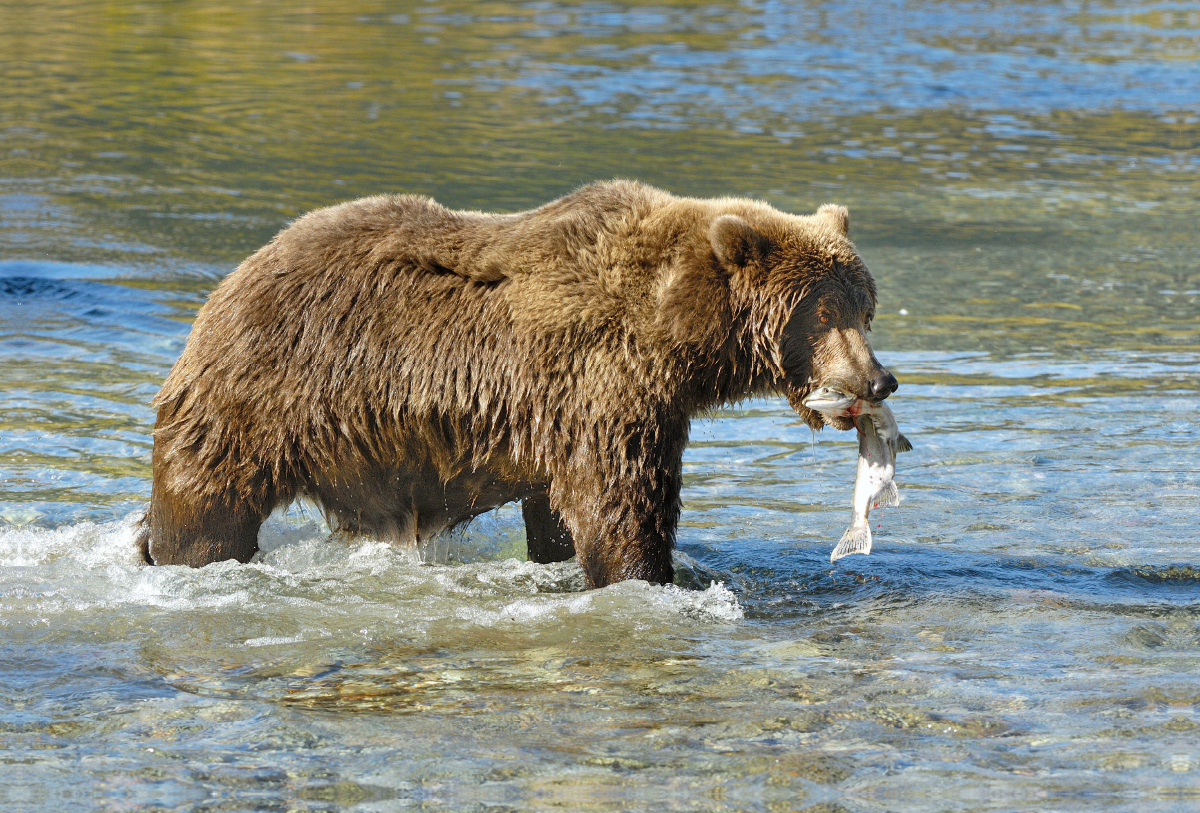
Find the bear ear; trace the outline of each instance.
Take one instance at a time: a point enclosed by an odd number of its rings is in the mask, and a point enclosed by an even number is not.
[[[831,224],[836,230],[844,236],[849,236],[850,220],[848,210],[843,206],[832,204],[823,204],[817,211],[816,216]]]
[[[724,265],[740,267],[750,262],[764,259],[770,250],[770,241],[742,218],[736,215],[726,214],[714,218],[709,228],[709,237],[712,248],[718,260]]]

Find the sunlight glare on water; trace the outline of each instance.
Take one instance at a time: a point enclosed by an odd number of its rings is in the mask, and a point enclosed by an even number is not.
[[[1200,793],[1200,570],[1195,541],[1200,489],[1200,248],[1195,223],[1200,5],[1040,3],[387,4],[367,3],[134,5],[0,2],[0,370],[0,803],[3,810],[505,810],[1184,810]],[[267,521],[254,562],[193,569],[142,565],[133,530],[149,498],[152,397],[183,347],[196,311],[222,276],[302,211],[371,193],[420,192],[454,207],[509,211],[535,206],[593,179],[629,176],[685,195],[749,195],[795,213],[841,202],[881,295],[871,341],[902,384],[890,403],[915,449],[897,461],[901,506],[873,513],[874,552],[829,564],[829,552],[849,522],[856,442],[850,433],[812,433],[780,399],[751,400],[693,421],[674,586],[625,583],[586,593],[578,566],[527,563],[519,508],[509,505],[418,552],[330,534],[313,507],[296,504]]]

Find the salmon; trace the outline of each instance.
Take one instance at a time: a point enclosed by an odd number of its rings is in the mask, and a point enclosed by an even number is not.
[[[894,480],[896,454],[913,449],[911,443],[899,430],[893,413],[884,402],[875,403],[828,388],[820,388],[803,401],[807,407],[827,414],[852,417],[858,432],[859,454],[853,501],[852,522],[831,553],[830,562],[851,554],[869,554],[873,545],[868,519],[871,508],[899,505],[899,495]]]

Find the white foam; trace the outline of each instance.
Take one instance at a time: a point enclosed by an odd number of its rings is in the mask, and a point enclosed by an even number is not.
[[[592,608],[592,600],[588,594],[565,597],[540,597],[536,599],[521,599],[504,605],[497,610],[490,610],[479,607],[461,606],[456,613],[457,618],[482,626],[494,626],[507,623],[518,623],[522,625],[535,624],[558,619],[564,614],[570,615],[584,613]]]
[[[306,639],[304,635],[295,635],[293,636],[271,636],[249,639],[244,642],[244,646],[253,648],[258,647],[271,646],[294,643],[298,643]]]
[[[735,595],[721,582],[712,581],[708,588],[702,591],[689,590],[673,585],[658,587],[647,586],[650,590],[653,599],[684,617],[702,621],[715,622],[732,622],[744,618],[744,612]]]
[[[227,560],[196,569],[182,566],[146,567],[136,541],[140,512],[118,522],[77,524],[54,529],[30,527],[0,529],[0,587],[12,599],[10,619],[51,619],[60,612],[86,616],[118,609],[112,620],[129,610],[209,612],[212,619],[278,618],[279,625],[239,639],[247,648],[295,643],[336,630],[435,629],[441,624],[493,627],[508,625],[545,629],[577,623],[585,615],[606,626],[616,620],[659,626],[677,624],[680,618],[707,623],[730,623],[744,617],[735,595],[720,582],[712,581],[704,591],[629,581],[585,593],[583,573],[575,561],[544,565],[513,557],[460,564],[429,564],[409,550],[375,540],[342,538],[310,518],[272,517],[260,537],[261,551],[248,566]]]
[[[137,523],[141,520],[141,512],[136,512],[122,521],[102,523],[85,522],[53,529],[40,528],[35,526],[13,527],[0,527],[0,567],[29,567],[45,565],[64,557],[70,558],[89,568],[113,564],[133,565],[142,561],[136,542]]]

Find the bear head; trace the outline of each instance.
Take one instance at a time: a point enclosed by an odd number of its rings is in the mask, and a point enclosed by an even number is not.
[[[842,206],[826,205],[810,216],[794,216],[750,200],[726,199],[710,210],[704,241],[698,240],[688,263],[693,273],[677,275],[677,291],[668,291],[667,299],[687,300],[689,318],[675,325],[675,330],[707,345],[714,358],[729,358],[753,370],[750,391],[765,389],[781,393],[810,426],[817,428],[828,422],[841,430],[853,427],[849,418],[828,418],[803,406],[802,399],[815,388],[830,386],[872,401],[882,401],[899,387],[895,377],[878,362],[867,337],[876,307],[875,281],[849,239],[849,214]]]

